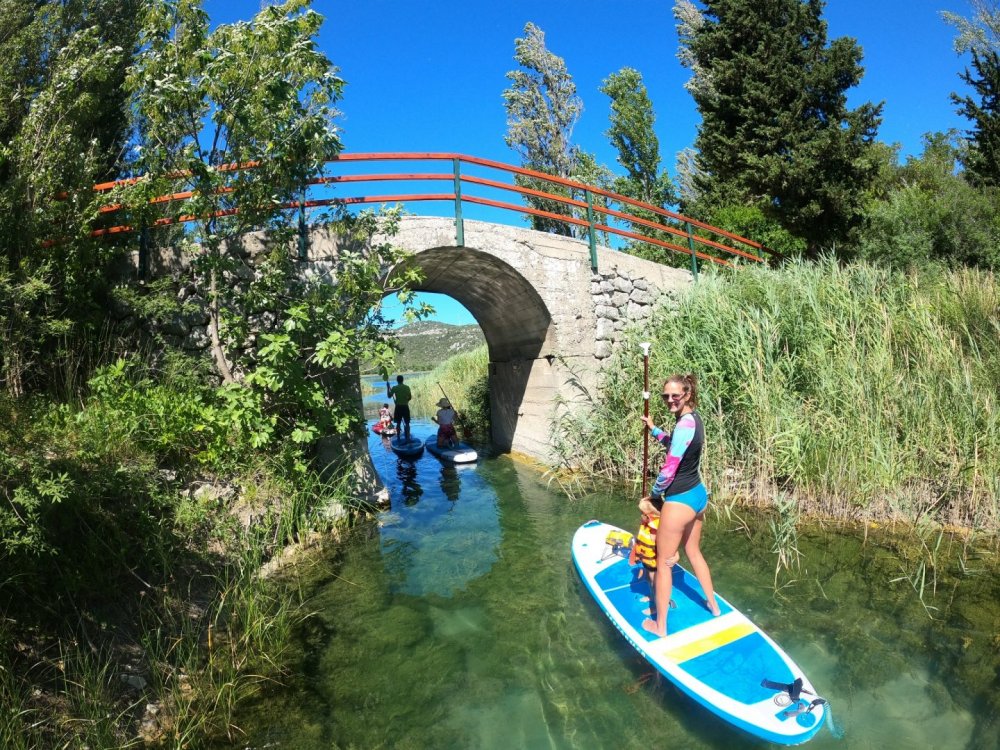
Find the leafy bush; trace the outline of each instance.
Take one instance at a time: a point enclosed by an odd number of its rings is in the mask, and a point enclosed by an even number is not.
[[[925,147],[922,155],[892,169],[881,195],[871,201],[867,209],[863,231],[858,240],[858,252],[862,258],[904,269],[935,261],[997,269],[1000,265],[1000,216],[996,209],[1000,199],[1000,189],[972,186],[958,168],[963,152],[963,143],[954,132],[929,134],[924,139]]]
[[[788,257],[798,257],[806,251],[807,245],[805,240],[792,234],[774,219],[767,217],[759,207],[733,204],[713,209],[707,222],[738,235],[755,240],[768,249]]]

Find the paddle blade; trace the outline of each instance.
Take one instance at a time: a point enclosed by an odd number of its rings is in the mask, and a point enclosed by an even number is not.
[[[827,702],[826,709],[826,725],[833,737],[839,740],[844,739],[844,730],[842,726],[835,722],[831,707]]]

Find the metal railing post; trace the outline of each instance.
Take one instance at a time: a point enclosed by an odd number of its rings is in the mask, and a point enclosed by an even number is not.
[[[698,267],[692,226],[690,222],[685,222],[687,234],[688,245],[691,257],[691,264],[693,279],[697,282],[698,274]]]
[[[462,215],[462,200],[460,159],[456,157],[453,161],[454,184],[455,206],[456,244],[459,248],[464,246],[464,223]]]
[[[587,204],[588,232],[591,264],[592,271],[596,273],[598,270],[598,264],[596,244],[596,234],[592,192],[588,189],[585,193]]]

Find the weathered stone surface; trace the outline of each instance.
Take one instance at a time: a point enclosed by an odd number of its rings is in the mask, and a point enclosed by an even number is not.
[[[648,305],[653,304],[654,300],[653,295],[646,291],[637,287],[630,294],[629,298],[632,302],[644,304]]]
[[[210,348],[211,340],[206,327],[202,326],[190,330],[184,340],[183,344],[183,348],[188,351],[198,351]]]
[[[627,318],[630,320],[644,320],[651,315],[651,306],[638,304],[634,302],[629,302],[627,309]]]
[[[608,340],[613,339],[614,329],[614,323],[610,319],[604,318],[598,318],[596,326],[596,333],[595,337],[597,341]]]
[[[629,279],[618,275],[612,283],[615,290],[619,292],[623,292],[627,294],[631,292],[633,288],[633,282]]]
[[[609,305],[600,305],[595,308],[596,317],[600,319],[604,319],[617,320],[620,316],[618,307]]]

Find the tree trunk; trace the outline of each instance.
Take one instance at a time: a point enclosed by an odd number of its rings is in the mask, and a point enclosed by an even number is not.
[[[209,283],[210,312],[209,329],[211,343],[212,355],[219,373],[223,379],[224,383],[234,383],[235,379],[230,366],[226,358],[221,341],[219,326],[219,300],[217,288],[217,270],[214,268],[210,270]]]

